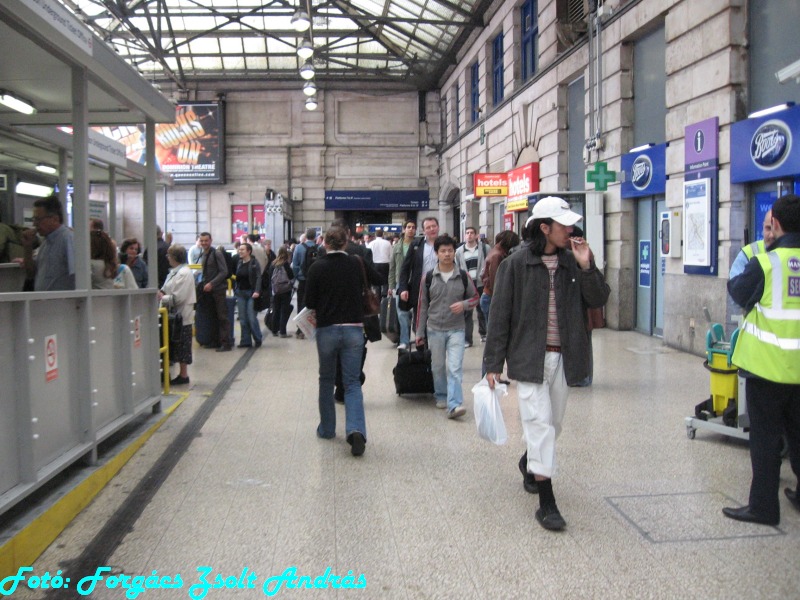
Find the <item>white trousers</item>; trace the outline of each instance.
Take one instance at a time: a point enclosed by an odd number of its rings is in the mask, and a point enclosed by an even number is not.
[[[568,387],[564,376],[562,354],[554,352],[546,352],[544,364],[544,383],[518,382],[518,400],[524,438],[527,446],[527,468],[529,472],[549,478],[555,476],[557,469],[555,450],[555,442],[560,433],[568,395]]]

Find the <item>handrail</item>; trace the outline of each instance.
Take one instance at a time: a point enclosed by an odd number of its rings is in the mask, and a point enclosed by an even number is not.
[[[159,350],[159,354],[162,355],[163,369],[163,384],[162,389],[164,394],[170,394],[170,374],[169,351],[169,325],[168,312],[166,307],[160,307],[158,310],[162,324],[161,330],[162,332],[162,344]]]

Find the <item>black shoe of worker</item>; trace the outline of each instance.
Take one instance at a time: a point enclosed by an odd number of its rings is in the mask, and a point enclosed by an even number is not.
[[[182,385],[189,384],[190,380],[188,376],[184,377],[180,375],[170,380],[170,384],[173,385]]]
[[[530,493],[534,494],[538,493],[538,486],[534,474],[527,472],[527,450],[522,456],[518,464],[520,472],[523,474],[523,485],[525,490]]]
[[[734,520],[751,523],[774,526],[778,526],[779,520],[774,520],[755,514],[748,505],[740,508],[725,507],[721,510],[725,516]]]
[[[800,494],[795,490],[789,488],[785,488],[784,492],[786,496],[790,501],[792,505],[796,510],[800,511]]]

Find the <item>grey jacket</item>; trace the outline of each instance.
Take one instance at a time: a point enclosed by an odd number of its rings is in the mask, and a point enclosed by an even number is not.
[[[477,291],[471,279],[468,274],[463,280],[457,265],[452,275],[446,282],[442,278],[438,266],[433,268],[430,289],[426,291],[426,277],[422,278],[420,285],[417,315],[417,321],[415,330],[417,338],[424,338],[428,329],[439,331],[446,331],[466,328],[464,312],[455,315],[449,307],[456,302],[462,302],[464,311],[472,310],[477,304],[479,299]],[[465,289],[464,279],[467,285]]]
[[[481,276],[483,272],[485,260],[491,248],[480,239],[477,246],[478,252],[477,277],[474,281],[480,292],[483,287]],[[465,249],[465,244],[463,244],[457,248],[455,255],[456,264],[463,270],[468,271],[464,255]]]
[[[500,373],[506,363],[508,376],[513,380],[537,383],[543,383],[549,294],[549,273],[540,256],[534,255],[529,248],[524,248],[505,259],[499,266],[490,307],[488,335],[484,353],[485,372]],[[589,350],[586,323],[586,308],[598,308],[606,303],[610,290],[602,274],[593,263],[588,270],[580,269],[571,251],[559,250],[554,283],[557,313],[565,377],[568,384],[580,383],[588,374]]]

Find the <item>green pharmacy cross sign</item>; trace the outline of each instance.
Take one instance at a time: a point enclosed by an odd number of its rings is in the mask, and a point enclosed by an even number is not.
[[[586,178],[586,182],[595,184],[595,190],[602,191],[606,191],[609,183],[616,182],[616,173],[608,170],[607,162],[596,162],[594,168],[587,171]]]

